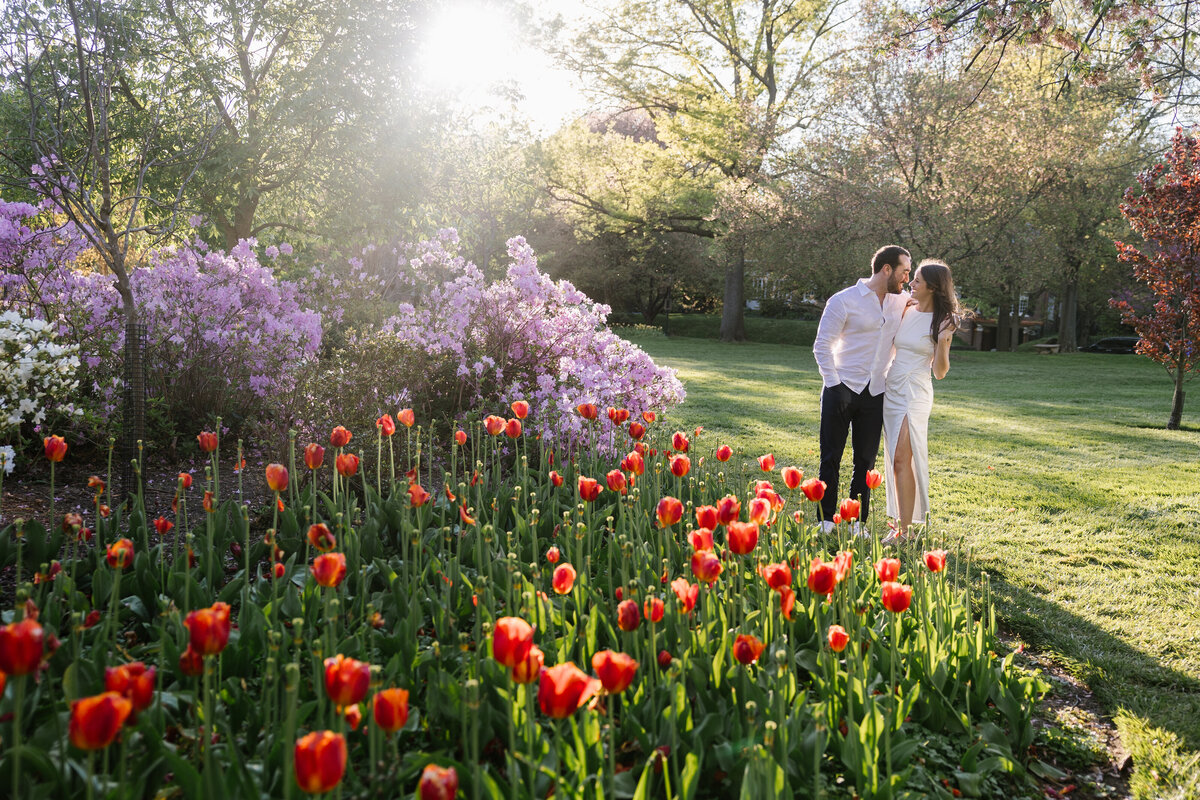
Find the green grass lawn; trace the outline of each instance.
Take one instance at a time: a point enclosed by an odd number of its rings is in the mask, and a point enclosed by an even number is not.
[[[947,379],[935,383],[935,408],[930,422],[931,524],[971,550],[975,568],[988,573],[1004,622],[1031,645],[1054,653],[1091,688],[1112,715],[1134,760],[1133,788],[1139,797],[1200,796],[1200,589],[1200,391],[1185,410],[1183,431],[1165,431],[1172,389],[1164,369],[1138,356],[981,353],[955,350]],[[819,378],[810,348],[767,344],[724,345],[700,339],[643,335],[634,339],[661,364],[676,368],[689,393],[686,403],[669,415],[668,423],[687,429],[703,424],[710,446],[728,442],[745,460],[773,451],[780,466],[794,464],[816,476]],[[843,486],[848,485],[849,451],[843,463]]]

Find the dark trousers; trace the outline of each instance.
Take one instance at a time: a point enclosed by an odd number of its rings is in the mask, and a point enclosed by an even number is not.
[[[843,383],[833,387],[824,388],[821,398],[820,437],[820,462],[819,479],[828,485],[822,502],[823,519],[830,520],[837,511],[843,495],[839,494],[839,471],[848,433],[851,438],[853,457],[853,474],[847,498],[861,498],[860,519],[866,521],[869,512],[870,490],[866,484],[866,472],[874,469],[882,431],[884,394],[870,395],[868,386],[856,393]]]

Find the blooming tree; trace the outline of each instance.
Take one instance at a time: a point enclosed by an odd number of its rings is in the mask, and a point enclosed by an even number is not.
[[[1113,299],[1111,304],[1123,313],[1123,321],[1133,326],[1141,337],[1138,352],[1164,365],[1174,381],[1174,397],[1167,429],[1179,429],[1184,401],[1183,383],[1188,374],[1200,371],[1200,140],[1179,128],[1163,160],[1139,175],[1140,195],[1129,189],[1121,210],[1133,229],[1144,241],[1142,248],[1116,241],[1119,259],[1131,264],[1136,278],[1147,285],[1156,298],[1152,308],[1140,314],[1127,299]]]

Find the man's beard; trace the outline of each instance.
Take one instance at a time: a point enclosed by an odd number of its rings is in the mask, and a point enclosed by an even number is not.
[[[887,292],[893,294],[898,294],[902,292],[903,288],[903,279],[894,274],[889,280],[887,287]]]

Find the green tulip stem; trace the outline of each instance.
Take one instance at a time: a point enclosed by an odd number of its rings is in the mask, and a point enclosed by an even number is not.
[[[21,748],[22,717],[25,689],[25,675],[14,675],[13,679],[14,687],[13,747],[12,798],[20,797],[21,773],[21,760],[20,756]]]

